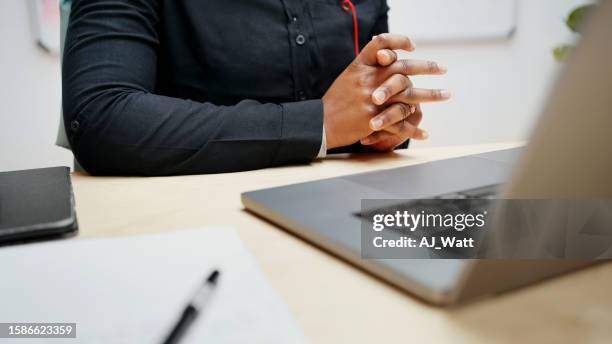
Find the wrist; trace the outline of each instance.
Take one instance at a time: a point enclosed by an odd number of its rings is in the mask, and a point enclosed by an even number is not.
[[[325,140],[327,149],[331,149],[336,148],[340,146],[336,140],[334,133],[335,133],[335,126],[333,123],[332,107],[329,100],[326,100],[324,96],[322,100],[324,112],[323,117],[323,124]]]

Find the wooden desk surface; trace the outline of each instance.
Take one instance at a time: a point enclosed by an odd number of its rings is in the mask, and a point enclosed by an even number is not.
[[[430,306],[395,288],[325,253],[280,229],[244,211],[240,201],[240,192],[361,172],[402,166],[434,160],[513,147],[518,144],[490,144],[445,148],[415,149],[383,156],[334,157],[306,166],[296,166],[229,174],[152,178],[114,177],[93,177],[75,174],[73,180],[81,238],[125,235],[185,229],[213,225],[231,225],[237,228],[241,237],[254,256],[272,285],[279,293],[311,342],[345,342],[428,342],[488,342],[612,343],[612,264],[604,264],[543,283],[456,309],[446,310]]]

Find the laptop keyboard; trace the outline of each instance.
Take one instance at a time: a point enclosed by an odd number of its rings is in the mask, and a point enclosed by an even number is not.
[[[482,187],[471,189],[466,190],[458,192],[441,195],[433,198],[436,199],[494,199],[499,191],[500,183],[495,185],[490,185]]]
[[[360,213],[359,216],[367,218],[374,214],[386,213],[384,214],[394,213],[399,210],[404,211],[409,211],[416,213],[423,211],[440,213],[449,212],[455,212],[459,209],[465,212],[473,212],[485,209],[490,204],[489,200],[495,199],[500,186],[500,184],[496,184],[452,193],[444,194],[429,199],[413,200],[408,200],[402,203],[395,204],[390,206],[371,210]],[[452,200],[470,200],[470,202],[438,202],[443,199]]]

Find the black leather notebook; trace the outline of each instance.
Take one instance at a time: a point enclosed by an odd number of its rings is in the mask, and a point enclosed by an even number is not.
[[[10,242],[49,238],[76,233],[78,228],[74,206],[74,202],[69,167],[53,167],[47,168],[7,172],[0,172],[0,244],[5,244]]]

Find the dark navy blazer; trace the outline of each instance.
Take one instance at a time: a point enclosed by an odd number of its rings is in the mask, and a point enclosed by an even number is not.
[[[77,0],[73,2],[63,59],[63,100],[65,125],[74,154],[85,170],[92,174],[161,175],[227,172],[262,168],[278,165],[309,162],[317,156],[322,138],[323,109],[321,98],[334,80],[355,57],[352,17],[337,0]],[[388,30],[387,17],[388,8],[385,0],[353,0],[357,10],[361,48],[375,35]]]

